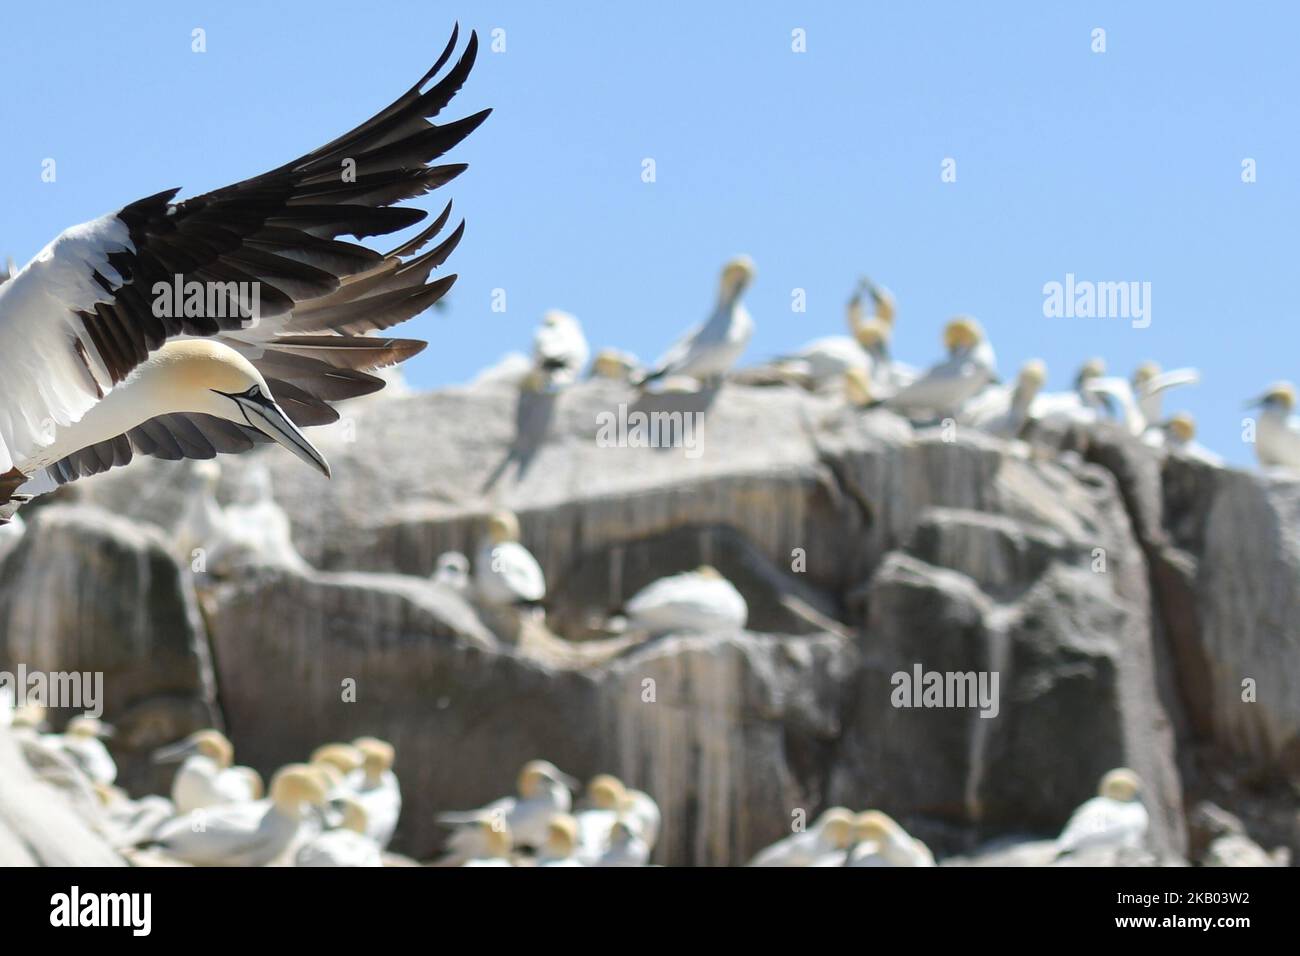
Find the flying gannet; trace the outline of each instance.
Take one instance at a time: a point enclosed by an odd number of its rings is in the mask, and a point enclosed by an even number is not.
[[[369,826],[368,816],[364,806],[354,797],[345,797],[341,799],[342,811],[341,826],[323,831],[300,846],[295,853],[294,864],[299,867],[383,867],[381,849],[367,833]]]
[[[177,817],[160,826],[149,841],[174,859],[200,866],[263,866],[275,860],[298,839],[310,813],[318,810],[327,800],[322,778],[307,765],[292,764],[280,769],[272,779],[269,799],[200,809]]]
[[[844,856],[853,839],[855,818],[852,812],[842,807],[832,807],[824,812],[809,829],[784,838],[761,851],[750,861],[749,866],[769,866],[800,867],[811,866],[831,855]]]
[[[1030,410],[1047,377],[1046,366],[1040,359],[1031,359],[1023,365],[1014,386],[991,385],[966,402],[956,416],[957,424],[965,424],[1005,439],[1017,438],[1031,417]]]
[[[544,314],[542,322],[535,334],[533,346],[533,361],[531,371],[525,383],[526,387],[534,391],[548,391],[567,387],[575,382],[588,361],[590,352],[588,344],[579,322],[575,316],[559,310],[549,310]]]
[[[73,761],[93,784],[110,785],[115,781],[117,774],[116,764],[102,740],[113,735],[113,729],[95,718],[84,715],[70,719],[63,734],[56,737],[57,744]]]
[[[476,555],[474,577],[477,596],[488,605],[507,606],[541,601],[546,595],[545,577],[539,564],[528,549],[520,543],[521,530],[517,515],[508,511],[498,511],[490,516],[487,527],[487,534]]]
[[[395,748],[388,742],[371,737],[363,737],[353,741],[353,745],[362,755],[362,766],[348,774],[346,782],[352,796],[365,810],[367,821],[366,834],[381,848],[386,848],[391,841],[400,816],[402,801],[398,779],[391,769],[395,760]]]
[[[163,764],[182,761],[172,780],[171,798],[178,814],[185,814],[202,808],[261,800],[264,793],[262,778],[251,767],[233,766],[234,747],[225,735],[213,728],[197,732],[178,742],[155,751],[152,758],[155,763]]]
[[[748,606],[740,592],[715,569],[707,566],[659,579],[646,586],[625,603],[626,630],[655,636],[670,633],[705,633],[743,629],[747,620]]]
[[[1149,823],[1148,813],[1141,801],[1141,782],[1136,773],[1126,768],[1119,768],[1109,772],[1103,777],[1099,787],[1099,795],[1085,802],[1074,812],[1057,841],[1057,855],[1062,856],[1078,850],[1104,846],[1135,848],[1142,846]]]
[[[856,844],[851,851],[845,865],[868,867],[932,867],[936,865],[933,855],[925,844],[909,835],[896,821],[879,811],[865,811],[854,820],[853,835]]]
[[[254,178],[178,203],[176,189],[158,193],[64,232],[0,288],[0,521],[8,518],[32,495],[127,462],[137,453],[173,460],[242,452],[261,442],[275,441],[327,476],[330,467],[300,429],[338,420],[330,402],[378,391],[384,381],[368,372],[400,362],[424,348],[424,342],[370,336],[419,314],[442,297],[456,277],[428,280],[461,240],[463,223],[433,249],[422,252],[450,218],[450,204],[430,227],[385,255],[338,238],[389,235],[425,219],[425,211],[394,205],[444,185],[464,170],[464,164],[428,165],[472,133],[490,111],[440,125],[431,123],[462,86],[476,58],[477,37],[441,80],[423,90],[449,60],[457,42],[457,30],[432,69],[398,100],[350,132],[307,155]]]
[[[691,378],[704,385],[717,384],[745,350],[754,330],[753,321],[741,301],[755,274],[754,262],[746,255],[729,260],[722,272],[717,303],[710,317],[679,340],[637,384],[643,387],[661,379],[682,376]]]
[[[521,770],[517,784],[518,796],[502,798],[476,810],[440,813],[436,818],[439,822],[454,825],[477,825],[501,820],[511,832],[516,846],[537,847],[546,842],[548,822],[558,814],[568,814],[571,806],[571,792],[579,787],[579,783],[547,761],[536,760],[528,762]]]
[[[1300,470],[1300,419],[1293,415],[1296,403],[1295,387],[1289,382],[1277,382],[1270,386],[1262,396],[1250,403],[1248,407],[1257,407],[1261,409],[1256,425],[1255,444],[1256,456],[1261,466]]]
[[[885,405],[910,416],[926,416],[943,417],[955,414],[964,402],[976,394],[996,378],[996,361],[994,353],[979,323],[970,317],[958,316],[946,325],[943,335],[944,344],[948,351],[948,358],[928,369],[912,382],[884,398]]]

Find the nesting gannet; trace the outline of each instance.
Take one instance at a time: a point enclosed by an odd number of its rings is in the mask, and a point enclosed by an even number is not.
[[[29,496],[129,461],[137,453],[174,460],[245,451],[260,441],[276,441],[327,476],[326,461],[299,428],[337,420],[329,402],[377,391],[384,383],[367,371],[401,362],[426,343],[370,336],[424,311],[447,291],[455,277],[428,282],[431,271],[445,261],[461,237],[461,227],[430,251],[421,253],[450,217],[450,205],[432,226],[385,255],[337,237],[389,235],[425,219],[425,211],[394,205],[435,189],[465,170],[461,164],[429,166],[483,122],[489,111],[440,125],[430,123],[465,82],[478,50],[476,36],[442,79],[423,89],[452,57],[457,31],[431,70],[398,100],[350,132],[285,166],[210,193],[174,204],[177,189],[160,192],[62,234],[0,288],[0,520],[8,519]]]
[[[1089,388],[1090,383],[1105,376],[1107,368],[1103,359],[1093,357],[1083,364],[1076,375],[1074,382],[1074,390],[1068,392],[1039,394],[1031,405],[1030,414],[1031,418],[1048,426],[1061,428],[1071,425],[1088,425],[1096,422],[1106,407],[1104,399]]]
[[[113,735],[113,729],[95,718],[84,715],[70,719],[63,734],[56,737],[58,745],[74,762],[93,784],[110,785],[116,780],[117,767],[102,739]]]
[[[444,853],[434,864],[440,866],[511,866],[510,857],[513,846],[513,839],[503,814],[494,819],[484,820],[472,824],[456,827],[448,837],[443,846]]]
[[[531,553],[520,542],[520,527],[518,519],[511,511],[498,511],[489,518],[486,537],[477,552],[474,571],[474,580],[478,597],[489,605],[503,606],[541,601],[546,592],[545,579],[541,567]]]
[[[1058,856],[1082,849],[1104,846],[1137,848],[1141,846],[1147,831],[1149,820],[1147,811],[1141,801],[1141,780],[1132,770],[1121,768],[1108,772],[1103,778],[1099,787],[1099,795],[1088,800],[1075,811],[1057,841]]]
[[[754,330],[753,321],[740,300],[755,276],[753,260],[743,255],[728,261],[722,272],[717,303],[710,317],[679,340],[638,383],[642,386],[667,377],[686,376],[705,384],[717,383],[734,364],[746,348]]]
[[[0,561],[17,546],[25,532],[25,524],[19,515],[15,515],[11,520],[0,524]]]
[[[433,576],[434,581],[445,586],[458,593],[468,593],[470,582],[469,574],[470,566],[468,558],[462,553],[453,551],[444,553],[438,557]]]
[[[516,846],[537,847],[546,841],[546,825],[558,814],[567,814],[571,806],[571,790],[578,789],[579,783],[547,761],[537,760],[528,762],[521,770],[517,784],[518,796],[503,798],[476,810],[440,813],[436,818],[439,822],[453,825],[490,823],[500,820],[510,830]]]
[[[880,811],[865,811],[854,820],[853,835],[856,842],[845,865],[852,866],[911,867],[935,867],[933,855],[925,844],[907,834],[899,824]]]
[[[830,854],[844,854],[852,842],[855,818],[852,812],[843,807],[832,807],[824,812],[809,829],[784,838],[761,851],[750,862],[749,866],[771,866],[804,867],[823,860]]]
[[[538,852],[536,865],[540,867],[579,867],[584,865],[575,855],[577,848],[577,826],[574,818],[566,813],[553,815],[546,825],[546,833]]]
[[[176,815],[175,807],[169,799],[154,795],[146,795],[137,800],[133,800],[117,787],[106,785],[96,785],[95,791],[103,806],[103,817],[101,828],[112,846],[122,849],[147,841],[156,831],[158,827]]]
[[[293,542],[291,524],[287,515],[274,499],[274,488],[270,473],[264,462],[254,460],[246,466],[241,474],[235,500],[222,511],[221,526],[211,549],[209,569],[225,574],[247,564],[268,565],[302,570],[308,567]]]
[[[549,310],[544,314],[542,322],[535,334],[533,346],[533,364],[526,386],[535,391],[546,391],[565,387],[574,383],[587,363],[590,352],[588,344],[579,322],[575,316],[559,310]]]
[[[1030,410],[1047,377],[1046,365],[1040,360],[1033,358],[1023,365],[1014,386],[998,385],[988,387],[965,403],[956,417],[958,424],[965,424],[1006,439],[1016,438],[1030,419]]]
[[[371,737],[364,737],[353,741],[353,746],[362,754],[362,766],[349,774],[346,781],[352,795],[364,808],[368,820],[367,835],[381,848],[386,848],[391,840],[399,819],[402,804],[399,781],[391,769],[395,759],[395,750],[390,743]]]
[[[607,848],[593,865],[601,867],[638,867],[648,864],[651,849],[648,843],[642,836],[636,822],[620,816],[612,825],[607,838]]]
[[[225,524],[224,512],[216,497],[216,492],[221,476],[221,466],[214,460],[192,460],[189,470],[182,480],[184,506],[174,530],[175,547],[187,566],[193,566],[191,559],[197,549],[209,554],[222,536]]]
[[[294,854],[294,864],[299,867],[381,867],[383,863],[380,847],[367,833],[369,826],[368,816],[364,806],[356,798],[346,797],[341,800],[342,810],[342,821],[340,827],[323,831],[302,844]]]
[[[640,376],[643,371],[641,362],[632,353],[610,348],[600,349],[594,358],[590,372],[590,377],[622,382],[629,382]]]
[[[962,404],[996,378],[996,360],[992,347],[987,341],[982,327],[972,318],[961,316],[950,321],[945,327],[943,340],[949,354],[947,359],[929,368],[915,380],[884,399],[886,406],[910,415],[928,415],[939,417],[955,414]]]
[[[668,633],[704,633],[744,629],[749,609],[744,598],[736,588],[711,566],[703,566],[695,570],[681,573],[657,580],[644,588],[627,601],[624,607],[628,630],[656,635]]]
[[[153,755],[154,762],[162,764],[182,761],[172,781],[171,798],[178,814],[185,814],[202,808],[255,801],[263,798],[264,786],[260,775],[251,768],[233,766],[234,747],[225,735],[213,728],[199,731],[176,743],[159,749]]]
[[[1141,364],[1134,372],[1131,384],[1141,413],[1146,423],[1153,425],[1162,420],[1163,392],[1173,387],[1198,384],[1200,380],[1199,372],[1193,368],[1176,369],[1164,373],[1156,362],[1147,361]]]
[[[609,774],[599,774],[588,781],[583,808],[573,814],[578,828],[578,855],[585,863],[595,863],[608,848],[608,842],[612,827],[619,817],[621,808],[627,800],[627,792],[621,780]]]
[[[272,780],[269,800],[204,808],[177,817],[160,826],[149,841],[177,860],[201,866],[263,866],[275,860],[299,838],[309,814],[318,810],[327,798],[320,776],[306,765],[292,764],[278,770]]]
[[[1196,425],[1194,418],[1188,413],[1182,411],[1172,416],[1156,430],[1151,430],[1162,437],[1156,443],[1179,455],[1218,467],[1224,464],[1223,458],[1195,441]]]
[[[1295,387],[1290,382],[1277,382],[1270,386],[1263,395],[1251,403],[1249,407],[1259,407],[1261,411],[1257,420],[1255,442],[1257,459],[1262,466],[1300,469],[1300,420],[1293,415],[1296,403]]]

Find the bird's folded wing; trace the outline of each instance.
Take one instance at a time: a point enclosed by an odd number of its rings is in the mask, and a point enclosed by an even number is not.
[[[409,319],[439,300],[456,277],[428,280],[459,242],[464,223],[426,253],[422,251],[449,220],[450,204],[429,229],[385,255],[339,236],[363,238],[397,232],[426,218],[425,211],[393,204],[428,193],[462,173],[464,164],[430,165],[474,131],[490,111],[439,125],[431,122],[461,88],[475,60],[478,39],[472,33],[463,55],[438,82],[424,89],[449,61],[459,38],[455,31],[444,52],[420,81],[386,109],[327,145],[267,173],[176,204],[174,189],[137,201],[100,220],[68,230],[0,291],[0,371],[14,395],[0,414],[0,443],[10,436],[9,454],[17,460],[42,443],[36,436],[43,423],[67,424],[80,416],[170,337],[220,336],[262,368],[276,397],[298,424],[331,419],[325,402],[378,390],[383,381],[364,373],[413,355],[424,343],[361,337]],[[209,291],[233,282],[258,292],[260,319],[251,325],[228,300],[192,316],[177,308],[155,310],[157,284],[173,287],[198,281]]]

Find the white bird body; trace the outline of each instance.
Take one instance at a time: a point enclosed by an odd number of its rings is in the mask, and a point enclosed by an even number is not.
[[[750,866],[804,867],[809,866],[831,854],[843,853],[850,843],[853,817],[849,812],[837,807],[825,813],[807,830],[795,833],[776,842],[758,853],[750,862]]]
[[[302,570],[308,567],[293,544],[291,523],[285,511],[274,501],[274,489],[269,471],[261,461],[255,461],[247,465],[243,474],[237,500],[222,510],[219,531],[211,550],[209,569],[228,572],[246,564],[268,565]]]
[[[540,601],[546,594],[545,578],[541,567],[528,549],[519,542],[520,532],[518,519],[512,512],[495,512],[489,519],[487,535],[480,546],[475,559],[474,578],[477,595],[484,603],[495,606],[503,606]]]
[[[627,800],[621,808],[624,817],[633,821],[638,825],[638,832],[652,850],[656,845],[662,822],[661,812],[655,800],[646,793],[635,789],[628,789]]]
[[[1257,418],[1256,437],[1256,453],[1261,466],[1300,470],[1300,417],[1291,415],[1288,410],[1280,408],[1265,408]]]
[[[1071,817],[1057,841],[1058,853],[1105,846],[1140,847],[1149,824],[1148,813],[1140,801],[1121,801],[1103,796],[1096,796],[1082,804]]]
[[[517,846],[532,847],[542,846],[546,839],[547,828],[555,816],[568,813],[571,806],[571,793],[564,784],[548,782],[532,797],[504,797],[477,810],[442,814],[437,818],[443,822],[457,824],[479,824],[502,820],[511,833]]]
[[[294,858],[295,865],[299,867],[383,867],[381,848],[370,837],[347,828],[338,828],[324,831],[304,843],[297,851]]]
[[[357,770],[349,774],[346,782],[351,795],[364,809],[367,821],[366,835],[381,848],[386,848],[390,843],[400,816],[402,802],[398,780],[391,770],[386,770],[377,779],[366,774],[365,770]]]
[[[926,845],[904,833],[899,837],[888,838],[878,841],[871,840],[859,842],[849,853],[845,865],[852,867],[932,867],[936,865],[932,854]]]
[[[900,388],[884,401],[888,406],[910,414],[930,414],[937,417],[955,414],[965,402],[989,384],[996,375],[996,359],[992,347],[986,342],[982,341],[973,347],[955,349],[947,359],[931,367],[909,384]]]
[[[654,370],[642,380],[642,384],[658,379],[685,376],[700,382],[717,381],[729,371],[746,349],[754,331],[754,323],[740,300],[754,275],[753,261],[743,256],[730,261],[723,270],[720,293],[714,311],[702,324],[693,328],[661,357]]]
[[[619,818],[619,811],[612,809],[590,809],[579,811],[574,814],[578,832],[576,854],[583,862],[594,865],[609,849],[609,840],[612,828]]]
[[[613,833],[607,836],[607,848],[593,864],[600,867],[640,867],[648,864],[651,849],[647,841],[631,826],[624,825],[613,827]]]
[[[1015,439],[1030,419],[1032,405],[1046,377],[1046,367],[1038,360],[1030,360],[1022,369],[1015,384],[989,386],[966,402],[958,412],[956,419],[959,424],[966,424],[1005,439]]]
[[[771,365],[776,372],[796,378],[814,390],[822,389],[840,381],[849,369],[856,368],[871,374],[874,365],[872,355],[850,336],[829,336],[814,340],[796,352],[776,359]]]
[[[660,634],[672,632],[697,633],[743,629],[747,619],[748,608],[745,599],[731,583],[710,568],[681,573],[657,580],[644,588],[626,602],[624,609],[629,630]]]
[[[1104,405],[1096,395],[1071,391],[1038,395],[1030,407],[1030,417],[1049,426],[1063,427],[1069,425],[1090,425],[1098,421]]]
[[[51,738],[74,762],[93,784],[110,785],[116,780],[117,767],[106,746],[98,739],[92,736],[65,733]]]
[[[260,787],[255,776],[245,767],[222,767],[212,758],[197,753],[186,758],[174,776],[171,792],[177,814],[185,814],[203,808],[251,802],[257,799]]]
[[[537,373],[542,388],[559,388],[573,384],[590,358],[590,348],[577,318],[560,310],[551,310],[546,313],[534,337],[532,369]]]
[[[1112,400],[1120,421],[1128,433],[1134,436],[1139,436],[1146,430],[1148,422],[1142,411],[1136,396],[1129,382],[1119,377],[1096,377],[1084,383],[1083,388],[1091,394],[1105,396]]]
[[[468,593],[470,582],[469,574],[470,566],[468,558],[462,553],[453,551],[444,553],[438,557],[433,577],[433,581],[461,594]]]

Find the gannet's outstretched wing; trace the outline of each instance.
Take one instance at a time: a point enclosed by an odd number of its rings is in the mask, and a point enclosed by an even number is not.
[[[421,349],[424,343],[365,336],[411,318],[438,300],[456,279],[453,275],[429,282],[430,273],[452,253],[464,224],[427,252],[420,252],[449,219],[450,205],[429,229],[386,255],[339,236],[362,238],[393,233],[425,219],[426,211],[394,205],[443,185],[464,171],[464,164],[430,165],[476,129],[490,110],[440,125],[431,123],[466,81],[477,52],[476,36],[442,79],[424,89],[448,62],[459,38],[456,31],[432,70],[391,105],[340,138],[275,170],[176,204],[174,189],[142,199],[97,220],[65,231],[0,291],[0,474],[51,441],[50,429],[74,422],[171,336],[217,336],[249,357],[266,378],[275,398],[298,425],[334,420],[326,402],[377,391],[384,383],[366,371],[399,361]],[[156,290],[177,283],[203,282],[209,290],[234,282],[258,290],[261,319],[250,325],[225,297],[214,310],[156,309]],[[107,468],[133,451],[179,458],[189,448],[173,427],[175,416],[164,416],[116,441],[107,462],[104,448],[94,454]],[[68,463],[69,472],[86,473],[81,463]],[[194,426],[207,435],[216,425]]]

